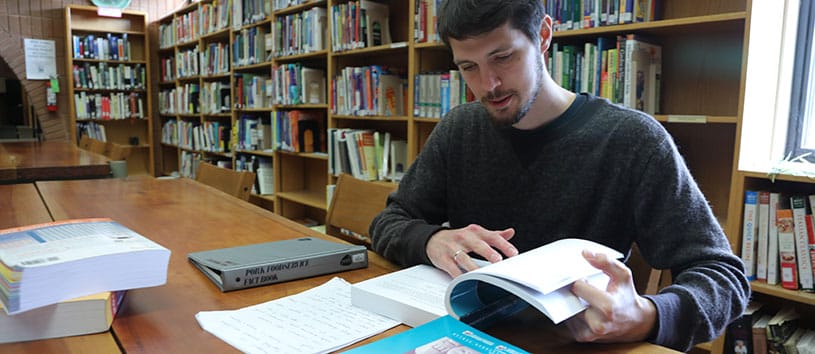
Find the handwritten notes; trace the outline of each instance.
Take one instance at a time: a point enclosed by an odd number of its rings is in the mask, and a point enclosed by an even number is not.
[[[398,322],[351,305],[351,285],[341,278],[336,277],[320,286],[294,295],[232,311],[202,311],[195,315],[200,327],[245,353],[327,353],[382,332],[399,324]]]

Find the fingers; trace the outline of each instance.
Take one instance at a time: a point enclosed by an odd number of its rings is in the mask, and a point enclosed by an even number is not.
[[[480,267],[474,261],[470,254],[477,255],[492,263],[502,260],[504,256],[511,257],[517,255],[518,251],[508,240],[514,236],[515,231],[511,228],[498,231],[487,230],[478,225],[473,224],[464,228],[453,230],[442,230],[433,235],[428,242],[426,249],[429,258],[436,267],[444,270],[453,277],[461,274],[465,271],[475,270]]]
[[[598,253],[596,254],[585,249],[582,253],[583,257],[594,267],[601,270],[610,277],[609,284],[607,288],[608,291],[615,291],[622,286],[633,285],[633,280],[631,270],[623,263],[618,260],[611,258],[604,254]]]

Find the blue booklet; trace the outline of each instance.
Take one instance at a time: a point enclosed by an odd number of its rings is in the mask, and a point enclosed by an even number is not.
[[[414,328],[369,344],[352,349],[343,353],[354,354],[383,353],[479,353],[502,354],[529,353],[524,350],[489,335],[477,329],[455,319],[448,315],[439,318]]]

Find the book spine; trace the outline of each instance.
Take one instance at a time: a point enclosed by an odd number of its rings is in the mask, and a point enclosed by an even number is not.
[[[367,250],[356,250],[337,254],[322,255],[310,258],[298,259],[289,259],[284,261],[225,271],[221,275],[223,286],[223,291],[228,291],[254,287],[337,272],[368,267]]]
[[[758,232],[757,236],[758,242],[756,262],[757,262],[757,279],[761,281],[766,281],[767,277],[767,264],[769,237],[769,210],[770,196],[768,191],[760,191],[758,197],[758,211],[757,215],[758,219]]]
[[[811,265],[808,249],[808,238],[805,218],[806,214],[806,197],[802,196],[792,196],[791,202],[793,213],[796,255],[798,270],[798,274],[800,285],[800,289],[805,290],[813,290],[813,284],[812,263]]]
[[[770,194],[769,210],[768,214],[769,220],[769,225],[767,259],[767,283],[773,285],[778,284],[779,261],[778,252],[778,238],[777,213],[780,195],[774,192]]]
[[[758,193],[755,191],[745,191],[745,197],[744,216],[742,242],[741,258],[745,266],[745,274],[751,281],[756,279],[755,265],[756,245],[756,233],[757,229],[756,218]]]

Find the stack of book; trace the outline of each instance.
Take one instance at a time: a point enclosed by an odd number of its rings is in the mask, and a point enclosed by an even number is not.
[[[110,219],[78,219],[0,230],[0,303],[5,312],[0,316],[0,342],[24,341],[100,332],[108,329],[120,305],[126,290],[163,285],[166,281],[170,251],[141,235]]]

